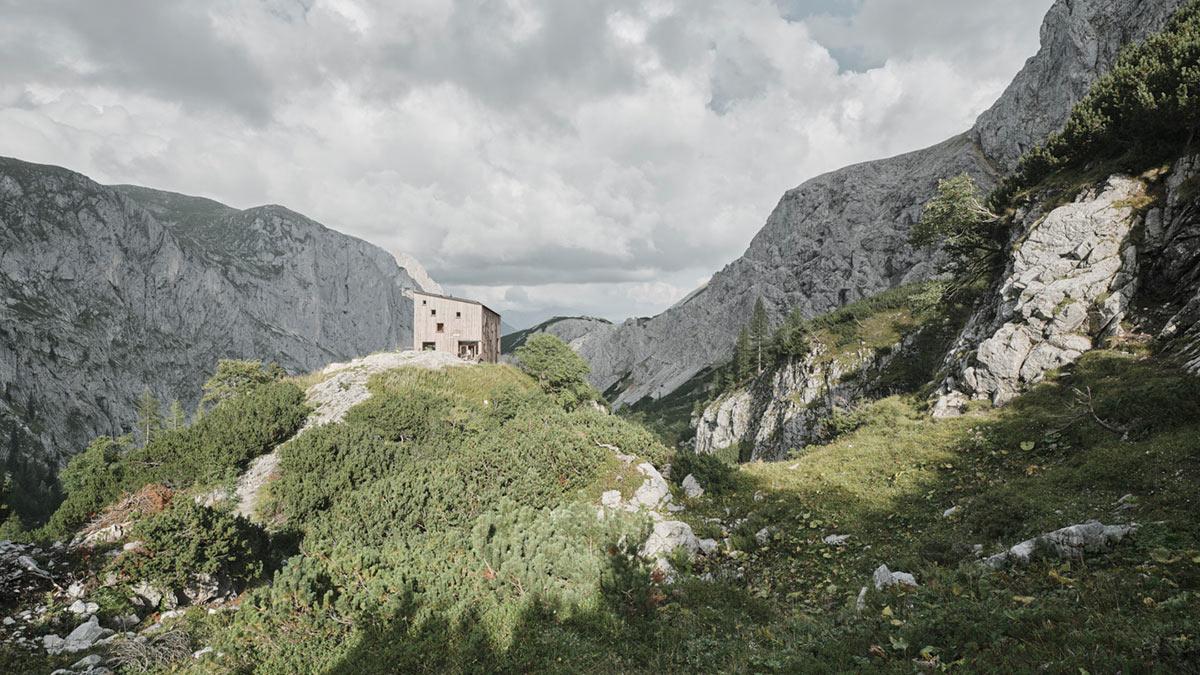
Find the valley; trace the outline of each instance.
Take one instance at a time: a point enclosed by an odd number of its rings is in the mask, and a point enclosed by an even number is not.
[[[8,439],[0,511],[0,672],[70,675],[129,673],[1196,672],[1200,663],[1200,115],[1200,1],[1056,0],[1042,27],[1042,48],[970,131],[929,149],[820,176],[787,193],[744,255],[661,315],[618,323],[590,316],[558,316],[491,341],[503,318],[479,301],[450,297],[414,259],[336,232],[279,205],[238,210],[210,200],[126,185],[103,186],[67,169],[0,159],[0,439]]]

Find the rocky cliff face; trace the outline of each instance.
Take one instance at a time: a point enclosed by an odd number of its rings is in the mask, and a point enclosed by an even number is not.
[[[1200,185],[1200,160],[1193,156],[1176,162],[1165,177],[1153,175],[1138,178],[1117,175],[1083,192],[1075,201],[1044,214],[1032,212],[1019,217],[1014,254],[995,293],[981,304],[946,359],[946,374],[933,412],[940,416],[958,415],[970,400],[987,400],[1001,406],[1054,370],[1073,363],[1085,352],[1122,333],[1127,317],[1152,330],[1163,306],[1170,316],[1158,335],[1163,346],[1180,357],[1186,370],[1200,371],[1200,207],[1195,186]],[[1134,312],[1139,299],[1148,311]]]
[[[579,352],[592,363],[594,383],[601,389],[613,389],[618,406],[669,393],[705,367],[726,359],[740,327],[746,324],[756,299],[761,296],[775,319],[795,307],[812,316],[899,284],[928,277],[935,268],[927,253],[913,251],[907,244],[908,231],[940,179],[965,172],[971,174],[985,189],[1014,165],[1020,154],[1058,128],[1090,84],[1110,67],[1120,46],[1159,30],[1183,0],[1057,0],[1042,27],[1042,45],[993,108],[981,116],[973,130],[933,147],[898,157],[855,166],[818,177],[787,193],[743,256],[716,274],[706,287],[660,315],[650,319],[630,320],[615,329],[604,328],[578,343]]]
[[[1030,385],[1040,381],[1048,371],[1069,364],[1106,337],[1117,332],[1136,291],[1137,251],[1129,237],[1141,218],[1133,206],[1146,195],[1147,185],[1135,178],[1114,176],[1101,186],[1086,191],[1073,203],[1058,207],[1047,214],[1029,213],[1018,219],[1015,250],[995,296],[981,306],[948,358],[950,370],[937,406],[938,415],[951,414],[962,409],[968,399],[987,399],[998,406],[1006,403]]]
[[[958,416],[973,399],[1003,405],[1055,370],[1069,365],[1110,338],[1126,338],[1129,331],[1157,334],[1159,346],[1185,369],[1200,374],[1200,156],[1178,160],[1168,171],[1158,170],[1139,177],[1116,175],[1083,190],[1070,204],[1030,209],[1015,216],[1011,258],[997,282],[976,304],[964,328],[937,352],[945,354],[932,411],[936,417]],[[828,363],[817,349],[805,358],[772,369],[750,385],[710,404],[696,420],[696,452],[713,453],[738,445],[743,459],[779,459],[791,449],[824,440],[837,412],[889,393],[878,385],[889,365],[907,359],[919,332],[906,337],[894,350],[861,350],[851,358]]]
[[[336,232],[280,206],[267,206],[239,211],[209,200],[127,186],[106,187],[65,169],[0,158],[0,424],[5,432],[3,452],[42,452],[41,460],[56,466],[98,434],[123,433],[132,427],[135,400],[146,386],[163,401],[178,397],[190,410],[199,387],[220,358],[253,358],[275,361],[291,371],[308,371],[328,362],[408,344],[411,339],[411,302],[403,292],[418,285],[390,254],[363,241]]]
[[[715,454],[736,446],[741,460],[781,460],[789,451],[801,449],[828,436],[835,412],[848,410],[877,390],[879,377],[896,358],[903,358],[912,341],[907,339],[890,350],[863,349],[837,359],[827,359],[823,349],[814,349],[803,358],[790,361],[767,371],[747,387],[728,394],[706,407],[695,421],[695,452],[702,454]]]
[[[1179,358],[1184,368],[1190,372],[1200,375],[1200,156],[1192,156],[1177,161],[1166,181],[1165,193],[1146,214],[1144,248],[1149,252],[1142,260],[1143,270],[1140,291],[1149,300],[1165,299],[1172,312],[1159,337],[1169,344],[1168,349]]]

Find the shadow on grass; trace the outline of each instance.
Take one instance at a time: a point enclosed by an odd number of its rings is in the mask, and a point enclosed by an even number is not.
[[[312,649],[311,671],[338,673],[449,672],[912,672],[916,660],[977,671],[1194,671],[1200,627],[1200,569],[1194,497],[1200,484],[1200,391],[1198,381],[1127,356],[1098,353],[1004,409],[939,423],[893,401],[880,402],[877,419],[798,460],[744,467],[732,492],[692,504],[685,515],[700,536],[728,537],[743,554],[681,564],[678,584],[656,585],[643,566],[620,554],[606,558],[598,593],[579,604],[525,596],[445,612],[415,596],[403,598],[386,618],[348,620],[335,632],[323,623],[324,643],[294,625],[275,637],[299,641],[288,650]],[[983,544],[988,552],[1049,530],[1094,518],[1110,522],[1133,517],[1113,509],[1126,491],[1139,495],[1138,519],[1164,522],[1146,526],[1136,541],[1080,562],[1040,561],[1025,569],[986,574],[974,561],[971,544]],[[912,592],[869,592],[862,614],[854,611],[854,597],[880,563],[915,573],[922,586]],[[821,540],[831,533],[852,535],[848,546],[830,546]],[[949,506],[961,506],[960,516],[942,517]],[[1075,393],[1092,391],[1085,405]]]

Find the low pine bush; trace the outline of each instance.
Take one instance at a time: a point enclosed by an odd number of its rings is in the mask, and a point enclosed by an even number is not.
[[[1090,164],[1124,157],[1127,170],[1140,171],[1185,152],[1196,142],[1200,124],[1200,2],[1193,0],[1181,8],[1162,32],[1124,49],[1111,71],[1094,84],[1087,95],[1076,105],[1062,130],[1022,158],[1016,172],[1002,183],[990,198],[994,209],[1009,207],[1015,196],[1038,185],[1056,173],[1080,169]]]
[[[192,499],[175,499],[169,508],[136,524],[133,535],[142,546],[122,554],[117,563],[117,569],[128,578],[149,580],[171,587],[183,587],[198,575],[227,579],[239,587],[261,576],[268,553],[268,538],[262,530],[242,517],[196,504]]]
[[[99,437],[82,453],[73,458],[60,475],[66,497],[37,535],[45,539],[65,538],[123,493],[132,492],[149,483],[165,483],[177,488],[187,488],[238,473],[254,458],[268,452],[300,430],[309,412],[301,388],[287,381],[271,381],[266,383],[249,385],[232,393],[228,392],[214,408],[189,427],[157,432],[144,447],[136,447],[130,438]]]

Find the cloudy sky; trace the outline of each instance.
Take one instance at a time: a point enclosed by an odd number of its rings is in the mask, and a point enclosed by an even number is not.
[[[211,197],[240,208],[276,202],[388,249],[410,252],[450,291],[483,299],[517,326],[557,313],[586,313],[615,319],[661,312],[741,253],[784,191],[828,169],[926,146],[968,128],[1037,47],[1038,26],[1052,0],[193,0],[0,0],[0,154],[69,167],[105,183],[131,183]]]

